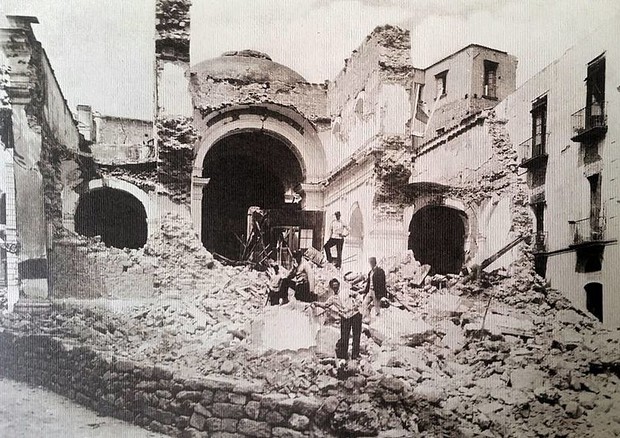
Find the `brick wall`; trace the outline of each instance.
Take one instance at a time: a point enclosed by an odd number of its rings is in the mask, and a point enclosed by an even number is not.
[[[261,384],[249,381],[240,381],[215,375],[191,379],[175,375],[170,370],[157,366],[140,364],[113,357],[103,357],[86,347],[63,344],[60,340],[42,335],[18,335],[5,331],[0,333],[0,373],[14,379],[46,387],[102,414],[116,417],[171,436],[192,437],[277,437],[332,436],[327,426],[339,402],[308,397],[291,398],[281,394],[267,394]]]

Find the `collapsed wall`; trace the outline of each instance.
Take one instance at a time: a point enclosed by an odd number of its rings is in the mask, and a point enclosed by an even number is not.
[[[192,125],[192,106],[189,94],[187,77],[189,69],[190,55],[190,16],[191,0],[157,0],[156,5],[156,89],[155,127],[157,156],[157,180],[162,188],[161,192],[177,203],[189,203],[192,170],[194,153],[193,149],[197,136]]]
[[[158,140],[158,151],[157,178],[167,196],[175,202],[183,204],[189,204],[192,173],[194,162],[194,144],[198,138],[198,134],[192,124],[192,118],[179,116],[171,118],[161,118],[156,125]]]

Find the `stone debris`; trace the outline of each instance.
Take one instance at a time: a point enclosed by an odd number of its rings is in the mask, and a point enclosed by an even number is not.
[[[246,267],[224,266],[214,260],[177,216],[163,219],[160,232],[142,251],[125,252],[118,262],[128,270],[150,264],[157,286],[149,298],[132,299],[58,300],[51,316],[1,315],[3,330],[49,335],[111,355],[137,362],[164,364],[187,378],[216,373],[234,378],[262,382],[267,392],[288,398],[311,397],[324,401],[312,422],[324,422],[333,434],[343,436],[506,436],[510,437],[619,436],[620,423],[614,413],[620,406],[620,332],[604,329],[596,319],[574,309],[560,293],[546,287],[543,279],[532,273],[531,262],[524,255],[506,271],[484,273],[476,280],[460,275],[432,276],[408,254],[383,261],[388,277],[388,290],[398,299],[363,326],[361,359],[338,368],[334,350],[340,335],[337,318],[312,314],[299,302],[289,306],[265,308],[267,276]],[[360,290],[365,275],[340,272],[330,265],[315,268],[320,299],[327,299],[327,281],[335,276]],[[308,425],[309,418],[298,411],[286,421],[275,412],[266,420],[275,426],[271,436],[298,436]],[[199,430],[206,426],[207,416],[197,413],[188,420],[188,425]],[[117,251],[95,246],[100,251]]]

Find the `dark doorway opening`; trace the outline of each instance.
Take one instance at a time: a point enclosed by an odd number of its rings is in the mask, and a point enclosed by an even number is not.
[[[144,246],[147,240],[148,231],[145,208],[137,198],[125,191],[109,188],[100,188],[92,191],[81,196],[75,215],[75,229],[77,233],[88,237],[101,236],[102,241],[108,246],[120,248],[131,248],[136,249]]]
[[[603,287],[601,283],[595,283],[589,283],[584,287],[586,294],[586,306],[587,310],[595,316],[599,321],[603,322]]]
[[[438,274],[457,273],[461,270],[464,260],[465,253],[464,249],[466,232],[466,217],[464,213],[452,208],[441,206],[432,206],[422,209],[413,216],[409,228],[409,246],[418,261],[423,264],[429,264],[431,268],[430,274]]]
[[[240,239],[244,239],[247,232],[247,215],[249,207],[256,206],[265,209],[296,208],[300,205],[285,204],[285,193],[297,187],[302,180],[302,170],[299,160],[288,146],[283,141],[261,132],[245,132],[225,138],[214,145],[207,154],[203,166],[203,176],[210,179],[204,189],[202,207],[202,242],[207,249],[232,259],[239,258],[241,250]]]
[[[604,251],[604,247],[601,245],[597,245],[577,249],[576,253],[577,259],[576,268],[576,272],[585,273],[602,271],[602,267]]]

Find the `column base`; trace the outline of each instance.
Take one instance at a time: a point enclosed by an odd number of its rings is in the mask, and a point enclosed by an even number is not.
[[[38,315],[51,313],[52,309],[52,305],[51,301],[47,300],[36,300],[24,298],[20,298],[14,306],[13,311],[17,313],[26,314],[36,314]]]

